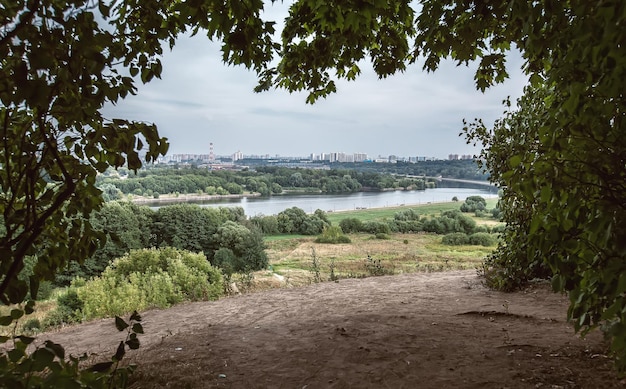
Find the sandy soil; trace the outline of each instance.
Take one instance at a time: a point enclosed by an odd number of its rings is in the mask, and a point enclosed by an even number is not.
[[[504,294],[484,289],[474,271],[451,272],[378,277],[317,284],[300,288],[285,288],[227,298],[218,301],[180,305],[168,310],[143,312],[145,335],[141,336],[142,348],[130,354],[130,359],[139,366],[132,387],[139,388],[372,388],[614,388],[626,386],[614,373],[600,333],[595,332],[583,339],[575,335],[566,320],[567,300],[564,296],[551,293],[547,284],[538,284],[520,293]],[[64,345],[73,354],[98,351],[100,357],[113,354],[116,345],[122,337],[113,327],[111,318],[66,329],[47,337]]]

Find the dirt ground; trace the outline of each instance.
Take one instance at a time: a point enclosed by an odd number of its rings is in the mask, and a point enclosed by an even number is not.
[[[505,294],[487,290],[472,270],[340,280],[298,288],[285,288],[227,298],[218,301],[187,304],[164,310],[155,310],[143,313],[145,335],[141,336],[142,347],[128,356],[139,367],[134,376],[133,388],[398,388],[609,388],[626,387],[626,382],[616,377],[600,332],[595,332],[583,339],[575,335],[566,320],[567,298],[551,293],[547,284],[539,284],[519,293]],[[73,354],[98,351],[100,357],[111,355],[122,336],[115,331],[111,318],[65,329],[45,337],[61,343]]]

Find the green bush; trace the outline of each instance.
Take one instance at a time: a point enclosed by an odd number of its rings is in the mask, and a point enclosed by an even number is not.
[[[363,225],[362,221],[356,218],[345,218],[340,221],[339,225],[340,227],[344,233],[352,233],[361,232],[363,229]]]
[[[456,232],[458,233],[453,233],[443,236],[442,240],[442,244],[449,245],[465,245],[469,244],[469,237],[466,233]]]
[[[463,212],[467,212],[484,211],[486,208],[486,201],[483,197],[479,196],[469,196],[461,206],[460,210]]]
[[[83,304],[81,313],[86,319],[117,315],[137,310],[144,310],[152,307],[165,308],[183,301],[213,300],[222,294],[222,276],[219,270],[211,266],[204,255],[171,248],[149,249],[131,251],[128,255],[116,260],[98,277],[86,282],[83,286],[78,286],[80,280],[72,282]]]
[[[44,328],[56,327],[80,322],[82,317],[83,302],[79,297],[75,288],[71,288],[57,297],[57,307],[46,315],[41,324],[43,329]]]
[[[349,237],[343,234],[343,232],[340,226],[327,226],[323,231],[321,235],[316,238],[315,242],[320,243],[336,244],[343,243],[352,243]]]
[[[505,228],[505,224],[499,224],[501,225],[497,225],[491,228],[491,232],[495,234],[496,233],[500,234],[504,232]]]
[[[387,234],[391,233],[391,230],[389,224],[385,222],[377,221],[368,221],[364,223],[363,222],[363,226],[362,231],[367,232],[372,234],[376,234],[380,233],[383,234]]]
[[[389,240],[391,238],[389,234],[378,232],[380,233],[376,233],[375,236],[376,239],[385,240]]]
[[[25,332],[29,333],[41,331],[43,327],[39,319],[33,318],[34,319],[29,319],[23,324],[22,328]]]
[[[487,233],[483,232],[479,232],[473,234],[469,236],[469,243],[473,245],[491,246],[496,244],[497,240],[494,235]]]

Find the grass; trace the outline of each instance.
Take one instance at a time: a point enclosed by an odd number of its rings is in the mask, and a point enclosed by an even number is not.
[[[395,274],[452,270],[473,269],[479,267],[485,257],[492,252],[495,247],[488,247],[468,245],[464,246],[450,246],[442,244],[442,236],[433,234],[390,234],[390,240],[375,239],[370,233],[348,234],[353,243],[345,244],[323,244],[315,243],[315,236],[290,235],[272,236],[266,238],[267,251],[273,273],[288,278],[289,285],[295,286],[311,283],[313,276],[311,269],[312,255],[313,249],[321,262],[320,268],[322,281],[331,278],[330,268],[333,267],[334,275],[340,278],[366,277],[372,275],[372,260],[386,274]],[[459,209],[461,202],[450,202],[425,205],[337,212],[328,214],[329,219],[335,226],[344,218],[353,217],[365,221],[392,219],[396,212],[412,208],[426,216],[436,216],[448,210]],[[478,217],[468,213],[478,224],[492,226],[500,223],[489,217]],[[487,199],[487,209],[496,207],[497,199]]]
[[[354,210],[334,212],[328,213],[327,216],[333,225],[338,225],[340,221],[346,218],[355,218],[364,221],[368,221],[384,219],[393,219],[397,212],[409,209],[413,209],[422,215],[426,215],[435,216],[440,214],[445,211],[459,209],[462,202],[447,202],[443,203],[437,203],[418,205],[412,205],[395,207],[377,208],[361,210]],[[490,209],[495,207],[497,203],[497,199],[487,199],[487,208]],[[487,218],[485,220],[491,220]]]
[[[15,323],[11,326],[0,326],[0,335],[5,336],[12,336],[15,329],[15,334],[20,334],[24,333],[28,335],[34,335],[34,333],[30,331],[24,331],[23,327],[28,321],[36,319],[43,323],[46,316],[57,307],[56,297],[41,301],[36,301],[35,310],[32,314],[24,316],[18,320],[16,326],[14,327]],[[12,309],[20,308],[20,306],[11,305],[13,306],[0,306],[0,316],[9,315]]]
[[[349,234],[353,243],[332,245],[314,243],[314,237],[300,238],[287,250],[274,246],[269,247],[267,251],[273,271],[282,276],[290,276],[292,286],[310,283],[312,278],[311,267],[312,250],[314,249],[320,261],[321,279],[329,280],[331,261],[334,266],[334,274],[340,278],[357,278],[371,275],[368,266],[368,256],[373,260],[377,261],[387,274],[398,274],[422,271],[435,271],[473,269],[480,265],[484,257],[492,251],[494,247],[470,246],[448,246],[441,243],[442,236],[431,234],[391,234],[388,240],[374,239],[370,234]]]

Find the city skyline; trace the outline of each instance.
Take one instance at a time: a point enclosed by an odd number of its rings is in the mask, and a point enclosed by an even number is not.
[[[365,153],[353,152],[355,153],[337,152],[309,153],[306,155],[281,155],[279,154],[271,155],[267,153],[263,154],[245,154],[239,150],[233,153],[227,154],[214,153],[214,144],[211,142],[209,152],[200,154],[192,153],[169,153],[161,159],[161,162],[206,161],[232,160],[234,162],[245,159],[294,159],[316,161],[341,162],[353,162],[376,161],[406,161],[413,162],[431,160],[453,160],[472,159],[475,155],[452,153],[448,154],[446,158],[422,155],[398,155],[394,154],[371,156]]]

